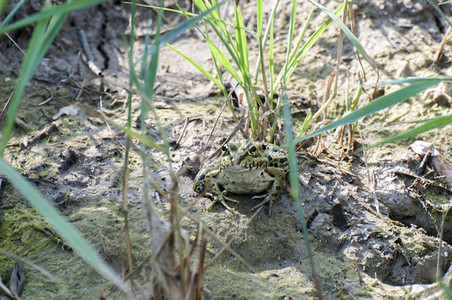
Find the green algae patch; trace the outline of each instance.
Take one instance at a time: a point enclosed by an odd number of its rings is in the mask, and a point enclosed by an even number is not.
[[[292,267],[268,270],[254,274],[250,272],[240,272],[232,271],[224,267],[214,265],[206,271],[205,283],[206,287],[205,291],[208,299],[227,299],[231,298],[240,299],[282,299],[286,297],[297,299],[315,299],[313,286],[309,279],[303,273]]]
[[[6,251],[22,255],[29,255],[34,253],[38,253],[50,244],[55,238],[52,234],[51,228],[47,221],[38,214],[34,208],[27,208],[20,205],[16,205],[11,209],[5,210],[3,220],[0,226],[0,235],[2,238],[0,244],[0,248]]]
[[[32,208],[27,208],[18,204],[12,208],[4,211],[4,217],[0,226],[0,249],[7,252],[12,253],[24,259],[31,261],[40,266],[55,276],[55,280],[50,280],[38,271],[26,264],[22,263],[25,271],[26,281],[23,295],[24,299],[68,299],[76,297],[78,290],[75,286],[95,286],[100,283],[106,284],[104,280],[62,243],[60,238],[53,232],[49,224]],[[8,282],[13,262],[15,261],[0,255],[0,274],[4,282]],[[98,295],[99,289],[91,290],[92,296]],[[86,295],[86,291],[80,291],[80,295]]]
[[[102,291],[111,290],[111,284],[98,274],[69,248],[62,241],[52,230],[49,224],[32,208],[27,208],[17,204],[11,209],[5,210],[3,219],[0,228],[0,250],[15,254],[22,258],[33,262],[52,274],[56,280],[51,280],[36,270],[24,263],[26,282],[22,298],[27,299],[79,299],[87,297],[91,299],[98,298]],[[14,261],[0,255],[0,274],[4,282],[8,281]],[[103,246],[106,238],[100,238],[91,232],[85,235],[98,238]],[[113,225],[109,232],[117,230]],[[107,226],[101,226],[103,232]],[[102,249],[105,254],[106,245]],[[111,217],[107,213],[106,218]],[[99,218],[99,214],[93,217]]]

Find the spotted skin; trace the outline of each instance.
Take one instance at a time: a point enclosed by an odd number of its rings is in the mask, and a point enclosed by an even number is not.
[[[213,202],[209,209],[210,209],[219,201],[226,209],[231,210],[225,201],[238,202],[238,201],[227,196],[229,193],[240,194],[255,194],[265,192],[263,195],[253,196],[252,199],[264,199],[252,209],[256,209],[269,202],[269,214],[271,214],[271,209],[275,200],[279,199],[281,193],[285,184],[285,180],[288,170],[288,164],[287,153],[285,149],[269,143],[246,140],[242,140],[234,143],[228,143],[222,147],[220,156],[213,162],[202,169],[195,178],[193,187],[195,192],[206,195],[212,198]]]

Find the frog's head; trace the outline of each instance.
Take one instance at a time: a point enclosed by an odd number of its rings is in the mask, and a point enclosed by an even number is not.
[[[233,169],[239,169],[237,170],[261,167],[266,163],[266,159],[264,154],[264,150],[265,144],[264,144],[250,140],[246,140],[235,143],[228,143],[222,147],[222,152],[221,156],[224,162],[228,164],[228,168]]]

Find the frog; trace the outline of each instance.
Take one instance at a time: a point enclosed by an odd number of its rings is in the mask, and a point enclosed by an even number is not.
[[[213,202],[208,209],[209,211],[216,203],[220,202],[227,210],[232,211],[225,201],[239,202],[227,195],[231,193],[236,194],[253,194],[264,193],[261,195],[255,195],[251,199],[264,199],[251,209],[255,210],[267,203],[269,204],[269,215],[271,215],[271,211],[274,201],[280,198],[281,192],[285,185],[285,182],[288,171],[288,156],[285,148],[269,143],[247,139],[228,143],[222,146],[220,155],[211,163],[207,165],[199,171],[195,178],[193,186],[194,191],[212,198]]]

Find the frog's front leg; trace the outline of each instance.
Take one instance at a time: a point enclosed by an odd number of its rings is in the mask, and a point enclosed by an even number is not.
[[[219,202],[228,210],[232,212],[232,209],[227,205],[226,200],[229,201],[237,203],[240,202],[236,200],[226,196],[227,192],[228,191],[222,191],[222,192],[218,192],[216,195],[214,192],[210,193],[206,193],[206,195],[207,195],[213,199],[213,201],[211,205],[209,206],[207,210],[211,210],[216,203]],[[219,187],[218,190],[219,191]]]
[[[238,203],[239,201],[236,200],[226,196],[227,192],[226,190],[221,191],[220,186],[216,180],[209,180],[212,178],[206,178],[207,190],[206,195],[213,199],[213,200],[212,204],[208,207],[208,210],[212,209],[214,205],[218,202],[219,202],[228,210],[232,212],[232,209],[227,205],[226,201],[229,201]]]
[[[207,196],[214,200],[207,210],[212,209],[214,205],[219,201],[224,207],[230,211],[233,210],[226,204],[226,200],[233,202],[238,202],[238,201],[226,196],[227,192],[226,190],[221,191],[217,176],[221,173],[221,169],[212,168],[214,169],[209,170],[203,174],[196,178],[194,185],[194,190],[199,193],[203,193]]]
[[[270,187],[264,195],[253,196],[252,199],[259,199],[263,198],[263,200],[257,205],[252,208],[252,211],[262,206],[267,203],[269,203],[269,215],[271,215],[271,212],[274,201],[280,198],[281,193],[285,183],[285,178],[287,173],[278,168],[268,168],[267,171],[270,174],[274,176],[274,180]]]

